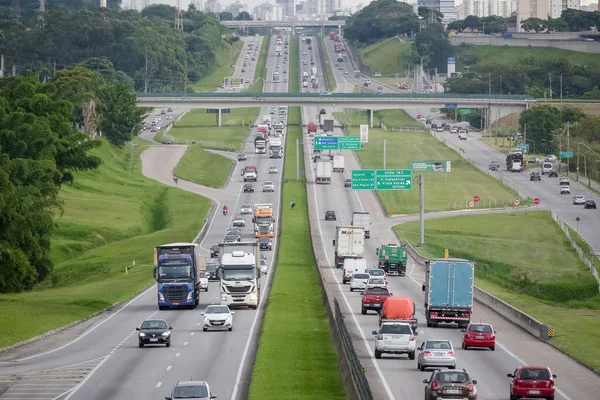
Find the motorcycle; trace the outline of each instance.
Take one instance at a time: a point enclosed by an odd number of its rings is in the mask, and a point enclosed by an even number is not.
[[[226,209],[224,209],[223,212],[223,216],[227,216],[227,214],[228,210]]]

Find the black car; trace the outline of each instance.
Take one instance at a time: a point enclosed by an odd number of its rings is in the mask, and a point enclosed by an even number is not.
[[[244,184],[243,191],[244,189],[244,193],[249,192],[254,193],[254,186],[251,184]]]
[[[331,210],[329,210],[325,212],[325,221],[331,220],[336,221],[336,215],[335,211]]]
[[[558,172],[555,170],[550,170],[548,173],[548,177],[558,177]]]
[[[587,209],[596,209],[596,202],[593,200],[587,200],[584,204],[584,208]]]
[[[228,234],[224,237],[223,242],[225,243],[229,243],[238,242],[241,240],[237,235],[233,234]]]
[[[247,156],[243,153],[239,153],[241,154],[238,154],[237,159],[239,161],[243,161],[247,160]]]
[[[258,241],[261,251],[262,249],[267,250],[272,250],[272,240],[269,238],[259,238]]]
[[[344,187],[348,188],[349,186],[351,189],[352,185],[352,179],[346,179],[344,182]]]
[[[214,245],[210,247],[210,257],[213,258],[218,258],[219,256],[220,250],[220,246],[216,245]]]
[[[153,319],[149,320],[146,320],[135,330],[138,331],[139,347],[142,348],[146,345],[153,344],[164,344],[169,348],[171,344],[171,331],[173,328],[169,326],[165,320],[157,319]]]
[[[218,258],[211,258],[206,264],[206,273],[207,271],[209,281],[219,280],[218,279],[217,274],[217,270],[219,267],[219,262]]]
[[[173,112],[173,110],[170,106],[167,110],[167,112]]]
[[[531,172],[530,175],[530,181],[536,181],[534,180],[541,181],[541,176],[540,172]]]

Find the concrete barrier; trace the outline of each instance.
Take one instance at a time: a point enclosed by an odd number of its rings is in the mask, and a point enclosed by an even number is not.
[[[475,286],[474,287],[474,299],[479,303],[488,307],[512,323],[518,326],[532,335],[542,340],[549,340],[551,328],[507,303],[487,292]],[[425,263],[428,259],[420,254],[409,242],[401,240],[399,241],[406,246],[409,255],[419,264],[425,265]]]

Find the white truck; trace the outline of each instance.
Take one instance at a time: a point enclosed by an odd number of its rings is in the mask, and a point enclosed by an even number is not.
[[[362,212],[354,211],[352,217],[352,221],[351,225],[355,227],[359,227],[364,229],[365,237],[366,239],[370,238],[370,231],[371,227],[370,214],[367,212]]]
[[[219,243],[219,266],[217,274],[220,280],[220,302],[222,305],[235,306],[247,306],[252,309],[257,309],[260,303],[261,278],[260,265],[256,263],[260,258],[260,247],[258,242],[236,242],[232,243]]]
[[[325,121],[328,117],[327,118],[327,114],[319,114],[319,122],[320,128],[323,128]]]
[[[332,163],[329,161],[319,161],[316,166],[316,183],[330,184],[332,175]]]
[[[282,48],[279,46],[277,46],[276,49],[276,56],[278,56],[278,57],[282,55]]]
[[[281,137],[272,137],[269,141],[269,154],[270,158],[282,158],[283,149],[282,148],[282,141]]]
[[[317,69],[316,67],[312,67],[311,70],[311,74],[316,76],[317,74]]]
[[[302,85],[304,89],[305,88],[308,88],[308,83],[307,81],[303,81]]]
[[[333,240],[333,244],[335,251],[335,266],[339,268],[343,267],[345,259],[349,258],[358,259],[363,259],[365,240],[364,229],[359,227],[349,226],[336,226],[336,239]]]
[[[344,172],[345,165],[345,161],[344,156],[339,155],[335,155],[333,158],[333,172]]]

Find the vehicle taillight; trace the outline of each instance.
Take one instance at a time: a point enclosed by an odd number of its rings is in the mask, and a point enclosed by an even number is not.
[[[433,382],[432,385],[432,390],[436,390],[438,389],[438,385],[437,382]]]
[[[379,334],[377,338],[377,340],[383,340],[383,335]]]
[[[489,336],[491,337],[490,338],[491,340],[495,340],[495,335],[493,334]]]
[[[409,341],[415,341],[415,337],[414,336],[410,336]]]
[[[554,381],[552,380],[550,380],[548,386],[552,388],[553,386],[554,388]]]
[[[364,301],[365,303],[369,303],[371,301],[367,298],[365,298]]]
[[[473,391],[474,389],[474,385],[471,383],[469,383],[468,388],[469,391]]]
[[[431,352],[427,351],[426,351],[422,354],[425,356],[430,356],[431,354]]]
[[[455,353],[453,351],[449,351],[448,353],[447,351],[447,355],[452,356],[454,356]]]

